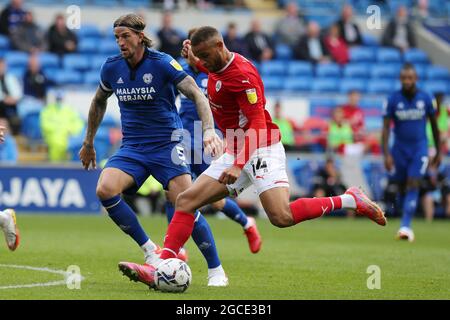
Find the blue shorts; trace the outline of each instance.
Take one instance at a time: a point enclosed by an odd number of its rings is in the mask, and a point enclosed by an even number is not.
[[[212,159],[209,155],[204,155],[203,140],[199,140],[194,144],[193,142],[189,148],[184,143],[185,154],[187,159],[189,160],[190,168],[194,178],[196,178],[199,176],[210,166]]]
[[[122,145],[118,151],[109,159],[104,168],[116,168],[128,174],[134,178],[135,186],[124,191],[124,193],[131,194],[135,194],[151,174],[167,191],[168,185],[170,180],[178,176],[185,174],[191,174],[184,155],[184,150],[181,144],[174,142],[162,147],[156,148],[149,145]]]
[[[406,182],[408,178],[413,178],[418,179],[422,178],[425,174],[427,170],[428,164],[428,150],[427,141],[419,143],[411,144],[394,144],[391,153],[394,160],[395,167],[395,171],[392,177],[394,181],[399,182]]]

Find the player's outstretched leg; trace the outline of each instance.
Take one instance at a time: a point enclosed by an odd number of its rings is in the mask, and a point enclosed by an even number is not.
[[[330,213],[335,210],[344,209],[354,209],[357,215],[365,216],[382,226],[386,225],[386,220],[384,213],[378,205],[367,197],[359,188],[351,187],[341,196],[317,198],[300,198],[288,204],[289,189],[280,187],[268,190],[260,194],[260,198],[263,206],[272,224],[279,227],[288,227],[304,221],[317,218]]]
[[[212,204],[213,208],[217,210],[222,211],[226,216],[240,224],[243,228],[248,241],[249,246],[251,253],[259,253],[262,243],[262,239],[257,228],[255,219],[251,217],[247,217],[240,207],[230,198],[228,197]]]
[[[0,228],[3,230],[8,248],[12,251],[16,250],[19,245],[20,241],[20,237],[19,230],[17,226],[16,215],[14,209],[7,209],[0,212]]]
[[[174,206],[173,205],[170,201],[166,200],[165,205],[165,210],[168,223],[170,223],[173,217],[175,210]],[[182,247],[178,253],[177,258],[186,262],[188,262],[189,259],[187,250],[183,247]],[[161,249],[159,248],[158,248],[159,250]]]
[[[107,168],[103,170],[98,183],[96,193],[102,204],[108,213],[109,216],[120,229],[131,237],[141,248],[143,250],[146,263],[152,264],[158,260],[159,256],[157,252],[158,246],[152,242],[143,229],[135,213],[127,203],[121,198],[120,194],[134,184],[134,179],[129,175],[117,168]]]

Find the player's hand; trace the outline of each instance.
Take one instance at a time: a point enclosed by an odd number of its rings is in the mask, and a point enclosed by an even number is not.
[[[5,134],[6,128],[2,126],[0,126],[0,142],[4,142],[5,136]]]
[[[392,171],[394,168],[394,161],[391,155],[389,154],[384,157],[384,163],[385,167],[388,172],[392,172]]]
[[[242,170],[240,167],[233,165],[233,166],[223,171],[221,175],[218,180],[221,183],[226,185],[235,183],[237,179],[238,179],[240,175]]]
[[[213,158],[219,157],[222,154],[223,150],[223,143],[222,141],[216,133],[214,129],[206,129],[203,133],[203,140],[206,154],[210,154]]]
[[[84,169],[88,170],[91,165],[93,169],[96,169],[96,153],[93,144],[91,144],[84,142],[82,147],[79,152],[79,157],[81,161],[84,168]]]
[[[187,39],[183,41],[183,46],[181,52],[181,56],[186,59],[187,59],[189,55],[189,51],[191,51],[191,41],[188,39]]]
[[[185,58],[190,65],[195,65],[197,64],[199,60],[193,53],[191,47],[191,41],[189,40],[184,40],[183,45],[183,47],[181,53],[182,57]]]

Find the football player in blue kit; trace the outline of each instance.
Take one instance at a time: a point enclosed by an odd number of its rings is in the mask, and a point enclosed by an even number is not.
[[[184,137],[183,142],[186,157],[189,161],[191,171],[195,177],[200,176],[208,167],[211,159],[204,155],[204,151],[202,139],[201,121],[197,112],[194,102],[183,95],[180,96],[181,103],[179,114],[182,121],[186,136]],[[262,243],[261,237],[257,228],[256,222],[254,218],[248,217],[236,203],[228,197],[211,204],[214,209],[223,212],[226,216],[240,224],[243,228],[248,241],[249,246],[251,253],[256,253],[260,250]],[[199,87],[206,95],[207,87],[208,75],[196,69],[194,61],[184,60],[181,64],[185,72],[193,78]],[[170,220],[174,213],[174,207],[169,200],[166,204],[166,211]],[[189,30],[188,39],[194,33],[196,29]]]
[[[411,226],[411,222],[417,207],[419,195],[419,184],[427,169],[429,162],[426,129],[427,119],[429,119],[437,152],[432,159],[430,165],[437,167],[441,160],[440,145],[440,137],[434,107],[430,95],[416,87],[417,75],[413,65],[406,63],[400,71],[401,90],[394,92],[388,99],[383,112],[384,118],[382,136],[384,159],[384,163],[387,170],[392,176],[393,180],[398,183],[402,191],[402,214],[401,225],[396,238],[414,241],[414,234]],[[393,145],[389,149],[389,139],[391,124],[393,122]]]
[[[213,156],[221,154],[223,148],[221,139],[215,133],[212,115],[208,101],[191,76],[187,75],[177,61],[167,54],[151,49],[151,40],[144,35],[145,23],[141,17],[135,14],[128,14],[118,18],[114,23],[114,34],[120,51],[119,55],[108,58],[101,68],[100,83],[89,109],[87,132],[79,156],[85,169],[96,168],[96,157],[94,145],[94,137],[101,122],[107,106],[107,99],[114,93],[118,100],[121,117],[123,140],[120,149],[110,157],[101,173],[96,190],[97,195],[112,220],[143,249],[146,264],[155,264],[159,259],[160,249],[146,234],[132,209],[121,198],[121,193],[135,193],[151,174],[163,185],[167,193],[169,200],[174,203],[178,194],[188,188],[193,183],[189,168],[186,162],[179,132],[182,126],[175,104],[175,99],[178,91],[195,102],[202,125],[203,141],[206,151]],[[198,211],[192,236],[208,263],[208,286],[228,286],[228,280],[220,262],[210,228],[204,217]],[[132,280],[139,281],[140,268],[131,268],[121,261],[118,268]]]

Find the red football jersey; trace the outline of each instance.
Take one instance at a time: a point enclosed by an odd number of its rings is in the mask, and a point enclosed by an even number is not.
[[[255,66],[248,60],[237,53],[233,53],[233,57],[223,69],[215,73],[208,72],[208,84],[207,91],[211,109],[217,126],[221,130],[224,135],[226,143],[226,152],[237,155],[235,165],[243,167],[253,152],[257,148],[268,146],[279,142],[281,137],[277,125],[273,123],[270,115],[265,108],[266,101],[264,93],[264,88],[262,80]],[[197,67],[202,71],[207,71],[200,63]]]

